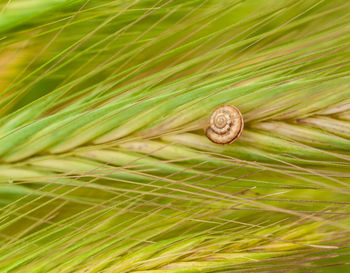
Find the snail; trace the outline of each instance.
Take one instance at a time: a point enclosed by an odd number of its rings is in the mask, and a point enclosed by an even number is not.
[[[213,142],[217,144],[229,144],[233,142],[240,136],[243,129],[244,123],[242,115],[239,110],[235,107],[230,105],[224,105],[217,108],[212,114],[210,118],[209,125],[206,129],[206,136]]]

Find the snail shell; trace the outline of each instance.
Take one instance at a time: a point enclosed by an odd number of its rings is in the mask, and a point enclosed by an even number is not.
[[[244,124],[242,115],[239,110],[235,107],[230,105],[223,105],[216,109],[211,115],[209,125],[206,130],[206,134],[209,139],[213,142],[219,144],[229,144],[236,140],[240,135],[243,129]]]

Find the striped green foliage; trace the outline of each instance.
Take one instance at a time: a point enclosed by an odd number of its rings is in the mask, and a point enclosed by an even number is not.
[[[346,272],[349,263],[350,145],[350,3],[346,0],[271,0],[237,0],[233,1],[193,0],[34,1],[12,0],[0,4],[0,87],[0,272],[120,272],[157,273],[210,272]],[[241,110],[245,123],[242,136],[231,145],[218,145],[210,142],[203,133],[211,112],[221,104],[233,104]]]

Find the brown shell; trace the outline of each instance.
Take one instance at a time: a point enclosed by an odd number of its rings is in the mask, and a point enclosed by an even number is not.
[[[212,114],[210,118],[209,125],[206,130],[206,134],[209,139],[213,142],[217,144],[229,144],[233,142],[240,136],[243,129],[244,125],[243,117],[239,110],[235,107],[230,105],[223,105],[216,109]]]

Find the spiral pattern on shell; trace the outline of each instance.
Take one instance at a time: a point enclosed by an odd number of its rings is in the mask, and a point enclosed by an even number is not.
[[[244,124],[242,115],[239,110],[235,107],[230,105],[223,105],[216,109],[211,115],[209,125],[206,130],[206,134],[209,139],[213,142],[219,144],[229,144],[236,140],[240,135],[243,129]]]

